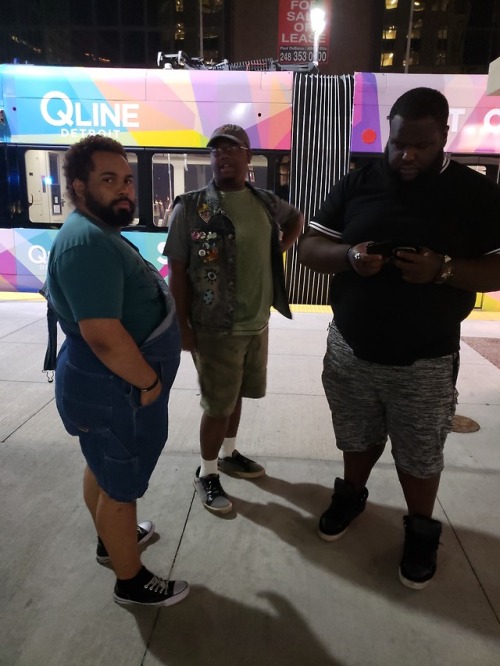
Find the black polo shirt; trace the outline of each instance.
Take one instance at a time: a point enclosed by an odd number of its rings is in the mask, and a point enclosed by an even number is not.
[[[322,207],[309,223],[312,228],[340,242],[352,245],[367,241],[393,240],[401,244],[419,245],[455,258],[472,258],[495,252],[500,254],[500,187],[475,171],[454,161],[446,160],[440,173],[422,175],[414,181],[405,183],[395,176],[382,158],[377,162],[349,173],[331,190]],[[334,276],[331,283],[330,298],[336,324],[344,338],[359,358],[383,364],[407,365],[420,358],[434,358],[459,350],[460,322],[468,316],[475,303],[476,294],[444,284],[412,284],[404,281],[398,269],[389,263],[375,277],[362,277],[353,271],[345,271]]]

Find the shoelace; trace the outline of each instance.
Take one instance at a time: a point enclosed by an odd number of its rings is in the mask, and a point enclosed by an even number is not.
[[[245,468],[249,467],[251,461],[239,452],[236,452],[236,454],[222,459],[229,464],[234,464],[232,465]]]
[[[163,594],[167,594],[167,589],[168,581],[157,576],[154,576],[144,587],[144,588],[157,593]]]
[[[203,484],[205,491],[207,495],[207,501],[212,501],[215,497],[225,495],[220,484],[218,477],[215,478],[206,478],[203,480]]]
[[[143,528],[138,526],[137,528],[137,532],[138,542],[146,536],[148,532]],[[98,543],[99,547],[107,552],[107,551],[101,538],[98,535]]]

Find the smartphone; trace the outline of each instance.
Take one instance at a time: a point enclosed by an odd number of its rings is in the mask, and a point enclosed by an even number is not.
[[[366,250],[366,254],[376,254],[380,255],[385,258],[392,257],[395,246],[394,242],[390,241],[379,241],[377,242],[372,242],[367,245]]]
[[[401,245],[397,245],[393,250],[393,254],[395,257],[395,253],[401,251],[408,252],[406,253],[418,254],[420,250],[421,249],[417,246],[412,245],[412,246]],[[403,261],[408,261],[400,257],[396,257],[398,260]]]
[[[415,253],[419,253],[419,247],[415,245],[405,245],[392,241],[380,241],[369,243],[366,248],[366,254],[379,254],[385,258],[389,258],[393,256],[395,252],[400,251]]]

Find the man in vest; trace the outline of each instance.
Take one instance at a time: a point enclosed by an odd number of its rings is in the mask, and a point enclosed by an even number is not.
[[[241,414],[242,398],[259,398],[265,396],[268,347],[268,323],[271,305],[286,317],[291,318],[285,286],[282,254],[293,244],[302,230],[303,218],[301,212],[272,193],[255,187],[247,181],[247,173],[252,174],[250,142],[247,133],[239,126],[228,124],[215,130],[208,143],[214,179],[205,188],[182,195],[175,200],[165,252],[169,258],[171,290],[175,300],[180,324],[183,349],[192,352],[201,388],[203,412],[200,429],[201,460],[194,479],[194,485],[204,506],[213,513],[224,514],[232,510],[232,503],[220,483],[219,470],[239,478],[257,478],[266,472],[261,465],[241,454],[236,448],[236,438]]]

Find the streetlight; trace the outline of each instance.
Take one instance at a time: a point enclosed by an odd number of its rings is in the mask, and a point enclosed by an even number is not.
[[[318,68],[319,54],[319,39],[326,26],[325,15],[325,11],[318,7],[313,7],[310,12],[310,22],[313,33],[313,65]]]

